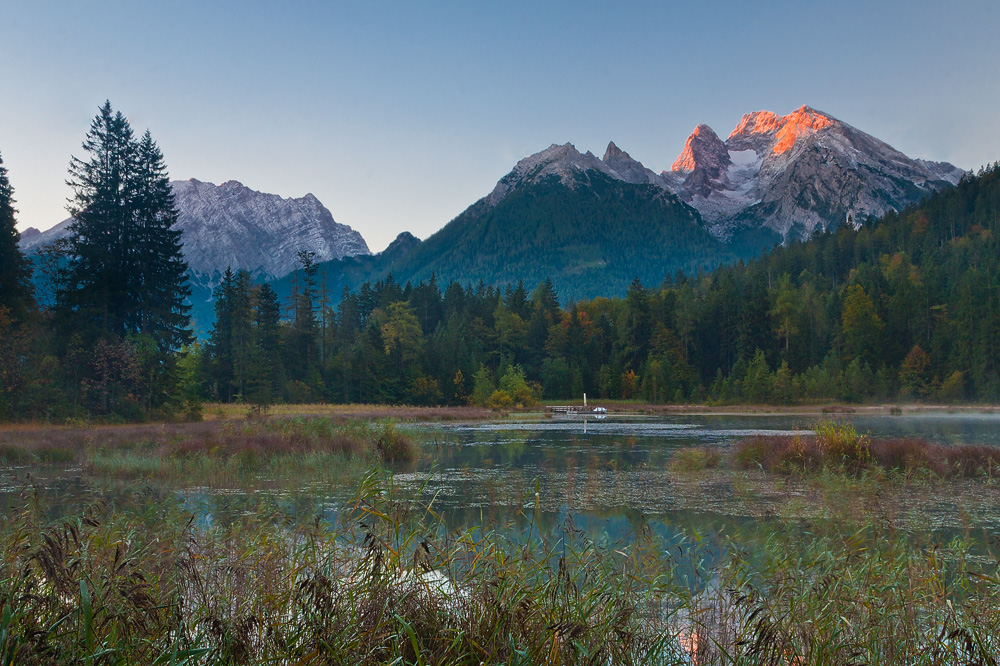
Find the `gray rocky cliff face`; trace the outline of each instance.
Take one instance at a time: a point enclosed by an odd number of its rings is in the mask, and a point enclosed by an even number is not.
[[[957,183],[964,171],[950,164],[910,158],[881,141],[825,113],[805,106],[783,117],[765,110],[746,114],[724,142],[707,124],[696,127],[670,170],[656,174],[611,142],[601,160],[589,153],[581,153],[571,144],[555,145],[519,161],[483,201],[494,206],[513,189],[555,175],[569,188],[587,182],[580,174],[591,169],[632,184],[651,184],[677,196],[697,210],[708,230],[725,241],[741,230],[763,229],[784,240],[808,237],[819,230],[841,223],[860,225],[870,216],[878,217],[917,201],[935,191]]]
[[[612,141],[608,146],[602,161],[607,166],[622,180],[634,184],[651,184],[665,186],[664,179],[631,157],[627,152],[623,151]]]
[[[183,253],[193,274],[206,277],[207,284],[215,281],[211,277],[229,268],[246,270],[259,279],[274,279],[290,272],[298,265],[297,253],[303,250],[315,252],[317,262],[371,253],[362,236],[350,227],[336,222],[328,209],[311,193],[299,198],[287,198],[255,191],[236,181],[228,181],[219,185],[192,179],[171,182],[179,215],[177,226],[182,231]],[[71,218],[44,232],[22,237],[21,246],[25,252],[32,252],[70,234]]]
[[[727,147],[709,126],[702,124],[697,126],[686,142],[684,149],[672,166],[671,171],[678,176],[682,176],[683,180],[678,190],[688,194],[706,197],[714,190],[729,187],[728,173],[732,163]]]
[[[701,213],[709,229],[721,239],[742,228],[766,228],[784,239],[806,238],[832,224],[847,223],[857,226],[870,216],[879,217],[892,210],[897,210],[935,191],[958,182],[964,172],[953,165],[912,159],[881,141],[825,113],[805,106],[785,116],[763,111],[746,114],[725,142],[712,143],[713,150],[684,151],[671,170],[674,181],[684,178],[676,192]],[[727,153],[728,161],[721,156],[720,145]],[[704,134],[704,125],[694,132]],[[696,179],[699,170],[706,175]]]
[[[311,193],[297,199],[256,192],[236,181],[228,181],[218,186],[192,179],[172,183],[179,214],[178,226],[183,230],[184,252],[192,272],[205,273],[230,267],[244,269],[257,276],[269,279],[282,276],[292,271],[298,264],[297,253],[303,250],[314,252],[318,262],[371,253],[360,234],[348,226],[335,222],[329,210]]]

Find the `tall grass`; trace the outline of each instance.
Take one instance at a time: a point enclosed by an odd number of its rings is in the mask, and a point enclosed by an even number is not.
[[[757,436],[745,439],[737,444],[733,458],[737,467],[748,469],[761,468],[774,472],[805,472],[834,468],[857,474],[868,469],[878,469],[910,475],[931,475],[943,478],[991,476],[1000,471],[1000,448],[980,445],[942,445],[915,438],[872,437],[866,433],[859,433],[850,425],[824,421],[817,425],[813,435]]]
[[[96,505],[75,518],[48,523],[33,500],[0,527],[0,653],[9,663],[28,664],[663,664],[995,664],[1000,632],[1000,584],[995,557],[958,538],[944,544],[861,525],[763,525],[760,530],[715,540],[689,531],[666,543],[641,529],[629,543],[601,545],[567,523],[561,531],[514,539],[500,524],[455,531],[445,530],[433,506],[399,494],[389,479],[368,474],[334,526],[318,521],[289,525],[259,510],[204,528],[155,491],[138,494],[126,508]],[[721,546],[722,558],[707,556]],[[530,507],[525,518],[538,523]]]
[[[302,471],[325,471],[334,475],[353,470],[355,479],[372,465],[410,460],[417,454],[412,439],[399,431],[391,421],[376,422],[334,419],[327,417],[250,419],[184,424],[44,429],[0,432],[0,464],[23,465],[58,463],[78,465],[91,476],[124,479],[150,478],[185,481],[214,485],[225,485],[262,478],[291,479]]]

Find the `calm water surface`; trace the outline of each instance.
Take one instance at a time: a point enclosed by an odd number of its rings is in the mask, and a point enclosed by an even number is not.
[[[669,471],[666,464],[678,449],[698,445],[729,447],[747,436],[809,432],[819,417],[807,415],[691,415],[646,417],[566,417],[486,423],[401,425],[421,443],[418,461],[395,468],[394,477],[401,493],[419,497],[442,515],[448,527],[461,528],[491,520],[514,532],[551,531],[572,528],[598,539],[619,540],[640,530],[652,530],[666,539],[682,528],[710,533],[754,524],[786,513],[790,501],[807,505],[811,491],[804,485],[780,480],[764,482],[709,474],[693,479]],[[296,492],[253,491],[222,492],[200,488],[176,488],[172,493],[185,509],[193,512],[206,524],[255,503],[266,502],[276,513],[299,517],[319,514],[332,522],[348,495],[345,489],[308,485]],[[983,444],[1000,446],[1000,415],[931,413],[918,415],[836,417],[876,436],[914,436],[945,444]],[[961,489],[943,488],[939,498],[929,491],[925,504],[929,515],[913,518],[932,527],[952,529],[963,522],[985,529],[1000,529],[1000,497],[993,498],[980,484]],[[76,470],[36,470],[42,490],[68,513],[110,491],[116,501],[125,501],[134,488],[94,489]],[[0,470],[0,501],[8,512],[24,499],[20,491],[27,470]],[[907,520],[906,506],[893,515]],[[969,515],[955,516],[967,506]]]
[[[478,514],[507,518],[537,507],[555,517],[618,519],[634,524],[648,518],[670,517],[700,524],[760,519],[761,501],[748,503],[731,483],[710,478],[688,483],[667,471],[668,460],[679,449],[699,445],[730,447],[747,436],[808,433],[820,417],[810,415],[709,415],[661,417],[557,417],[542,420],[445,425],[424,425],[414,428],[426,442],[415,469],[398,468],[396,482],[419,489],[446,513],[454,514],[456,524],[475,519]],[[919,437],[943,444],[983,444],[1000,446],[1000,415],[935,413],[901,416],[836,417],[873,436]],[[758,493],[767,514],[767,494],[772,488],[742,489],[743,496]],[[804,491],[786,487],[780,489],[784,496]]]

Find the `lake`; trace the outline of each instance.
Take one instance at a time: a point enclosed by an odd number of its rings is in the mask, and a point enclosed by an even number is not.
[[[852,486],[832,489],[820,480],[770,475],[761,472],[708,470],[693,475],[671,470],[668,463],[677,450],[698,445],[730,447],[746,436],[808,432],[821,415],[735,415],[631,416],[573,416],[464,423],[420,423],[399,425],[418,441],[420,453],[416,461],[393,467],[395,486],[400,494],[420,498],[453,530],[486,522],[505,525],[508,530],[554,532],[571,527],[603,540],[626,540],[639,529],[652,529],[667,536],[678,529],[714,534],[721,530],[746,528],[767,520],[818,520],[836,511],[877,516],[900,526],[953,532],[957,530],[1000,530],[1000,493],[991,481],[926,482],[917,486],[918,502],[913,501],[914,489],[880,491],[877,501],[865,496],[872,488],[864,485],[852,498]],[[295,491],[270,489],[265,480],[254,490],[177,487],[171,490],[178,502],[209,524],[223,514],[243,512],[249,504],[266,503],[277,514],[296,518],[318,514],[334,522],[350,490],[312,482],[306,477]],[[945,444],[982,444],[1000,446],[1000,415],[966,413],[836,416],[875,436],[914,436]],[[67,514],[96,499],[124,502],[145,484],[95,484],[69,466],[4,469],[0,475],[0,498],[7,512],[23,500],[24,481],[30,474],[36,488]]]

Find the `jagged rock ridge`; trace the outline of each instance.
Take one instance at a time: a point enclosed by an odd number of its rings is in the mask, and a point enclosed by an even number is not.
[[[300,198],[287,198],[255,191],[234,180],[217,185],[192,179],[171,182],[179,215],[177,227],[182,230],[183,251],[192,273],[202,281],[212,283],[215,276],[228,267],[247,270],[257,279],[272,279],[290,273],[297,265],[299,250],[315,251],[317,261],[326,261],[350,256],[371,254],[362,236],[350,227],[336,222],[328,209],[312,193]],[[22,234],[21,248],[29,253],[70,234],[71,218],[44,232]]]
[[[720,238],[728,238],[741,228],[767,228],[783,239],[810,237],[816,230],[845,221],[857,226],[870,216],[878,217],[909,204],[944,187],[957,183],[964,171],[948,163],[912,159],[883,142],[821,111],[804,106],[784,117],[764,110],[745,115],[724,142],[704,124],[697,127],[670,171],[662,174],[676,193],[700,212],[710,230]]]
[[[708,125],[698,125],[669,171],[656,174],[611,142],[601,160],[589,152],[581,153],[571,144],[556,145],[521,160],[484,200],[487,206],[495,206],[513,190],[555,176],[565,185],[576,188],[590,170],[628,183],[654,185],[676,195],[699,212],[704,227],[719,239],[729,240],[742,231],[762,230],[776,240],[810,237],[817,230],[841,223],[861,224],[870,216],[878,217],[917,201],[939,189],[956,184],[965,171],[950,164],[910,158],[881,141],[825,113],[805,106],[783,117],[765,110],[746,114],[724,142]]]

